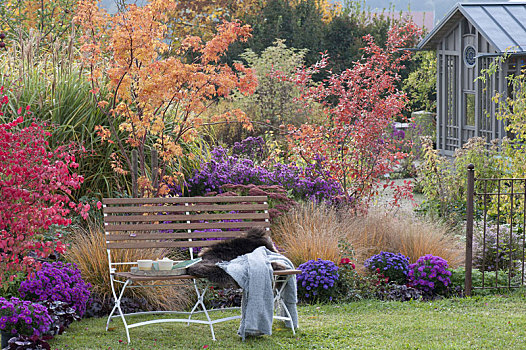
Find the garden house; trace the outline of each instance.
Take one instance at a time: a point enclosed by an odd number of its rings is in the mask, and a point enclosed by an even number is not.
[[[526,1],[494,2],[496,3],[458,3],[416,47],[420,50],[436,50],[437,58],[437,134],[436,145],[441,154],[450,156],[470,138],[476,136],[484,137],[489,140],[506,136],[506,131],[503,122],[496,118],[496,105],[492,98],[496,93],[509,94],[506,76],[518,74],[526,59]],[[475,78],[481,75],[481,71],[487,68],[495,58],[509,53],[505,61],[501,63],[498,71],[484,81]]]

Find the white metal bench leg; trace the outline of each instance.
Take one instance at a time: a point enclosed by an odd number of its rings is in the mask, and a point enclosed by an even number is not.
[[[112,292],[115,302],[115,304],[108,318],[106,328],[107,332],[109,328],[109,324],[115,311],[118,310],[120,316],[123,322],[125,329],[128,342],[129,343],[131,342],[130,338],[128,326],[122,310],[120,305],[121,301],[121,299],[128,284],[132,283],[130,282],[132,281],[128,280],[124,283],[122,290],[117,298],[116,292],[114,287],[113,276],[111,276],[111,282]]]
[[[281,317],[280,319],[284,319],[285,322],[290,321],[292,331],[295,336],[295,330],[293,321],[290,313],[281,295],[290,278],[294,275],[289,275],[284,278],[281,276],[275,276],[273,283],[273,287],[275,295],[274,298],[274,307],[275,313],[279,316],[280,310],[284,310],[286,316],[285,318]],[[277,285],[278,281],[280,284],[278,289]]]
[[[202,292],[199,291],[196,280],[194,280],[194,287],[196,292],[197,298],[198,298],[196,303],[192,309],[188,318],[189,321],[196,310],[197,310],[199,306],[201,307],[209,323],[210,328],[212,336],[212,338],[215,342],[216,339],[212,321],[206,308],[204,302],[204,297],[208,289],[208,284],[204,287]],[[191,323],[189,322],[186,324],[188,325]]]

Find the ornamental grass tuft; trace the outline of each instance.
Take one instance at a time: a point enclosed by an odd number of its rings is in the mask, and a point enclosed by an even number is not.
[[[442,226],[419,217],[415,217],[409,213],[399,213],[395,215],[391,212],[372,207],[367,214],[356,217],[347,223],[347,240],[354,248],[357,262],[362,263],[368,258],[383,251],[396,252],[408,257],[411,263],[416,262],[419,257],[427,254],[431,254],[442,257],[448,261],[451,267],[458,267],[463,261],[464,253],[461,242],[457,237],[451,234]],[[357,268],[361,267],[360,263]]]
[[[297,206],[287,213],[279,218],[278,222],[273,228],[273,237],[278,247],[284,250],[284,254],[297,266],[309,260],[315,260],[319,259],[335,261],[340,261],[341,255],[339,247],[339,242],[348,232],[348,222],[341,217],[347,217],[347,213],[340,213],[333,207],[321,203],[307,202]]]

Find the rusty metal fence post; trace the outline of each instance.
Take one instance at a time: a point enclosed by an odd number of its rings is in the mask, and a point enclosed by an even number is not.
[[[470,163],[467,167],[467,192],[466,215],[466,240],[465,263],[465,292],[466,296],[471,296],[472,288],[472,257],[473,235],[474,209],[474,165]]]

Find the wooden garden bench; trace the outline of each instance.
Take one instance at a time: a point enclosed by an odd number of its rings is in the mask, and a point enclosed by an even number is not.
[[[166,276],[140,276],[127,271],[118,272],[136,265],[135,261],[123,262],[113,262],[111,253],[117,249],[151,250],[156,248],[165,249],[189,249],[190,259],[194,259],[194,249],[213,245],[220,239],[230,239],[242,236],[251,227],[263,227],[270,230],[267,196],[221,196],[215,197],[137,198],[103,198],[104,222],[112,292],[115,302],[114,307],[108,318],[106,331],[112,318],[120,317],[124,324],[128,341],[130,342],[129,329],[149,324],[169,322],[179,322],[209,324],[213,340],[215,340],[213,324],[240,318],[241,315],[212,319],[204,303],[204,296],[209,287],[209,283],[197,283],[198,278],[190,275]],[[172,311],[156,311],[124,314],[119,303],[127,287],[140,287],[143,282],[160,281],[164,286],[181,284],[181,281],[192,281],[197,295],[197,301],[190,312]],[[293,322],[280,295],[287,281],[302,271],[296,270],[274,271],[273,287],[275,296],[274,301],[275,319]],[[161,313],[184,314],[185,318],[156,319],[131,324],[127,324],[127,317],[136,314],[163,314]],[[195,313],[205,313],[206,320],[191,319]],[[281,316],[277,313],[278,309],[284,311]],[[118,283],[121,287],[120,293],[116,287]]]

